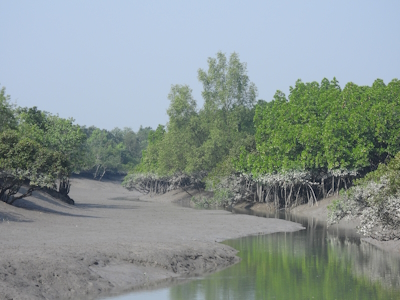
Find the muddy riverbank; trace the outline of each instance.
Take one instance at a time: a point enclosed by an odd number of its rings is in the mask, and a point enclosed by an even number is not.
[[[218,210],[198,210],[178,206],[173,203],[190,197],[187,193],[180,191],[171,192],[161,196],[153,197],[145,196],[123,189],[117,181],[100,182],[82,178],[74,178],[70,195],[77,205],[70,206],[39,192],[25,200],[17,200],[13,207],[0,202],[0,292],[2,299],[92,299],[124,292],[139,288],[165,284],[177,277],[197,275],[216,271],[238,262],[235,249],[217,242],[244,236],[278,232],[290,232],[302,229],[301,225],[283,220],[259,218],[246,215],[237,215]]]

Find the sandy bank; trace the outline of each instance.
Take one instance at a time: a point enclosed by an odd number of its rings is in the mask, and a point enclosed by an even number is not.
[[[183,276],[207,273],[226,267],[238,261],[235,249],[216,242],[248,235],[287,231],[296,231],[302,228],[299,224],[275,219],[266,219],[243,215],[237,215],[224,211],[206,211],[176,206],[173,202],[190,197],[184,192],[171,192],[165,195],[152,198],[124,190],[118,182],[99,182],[86,179],[73,179],[70,196],[76,201],[76,206],[70,206],[48,196],[38,193],[24,200],[17,200],[14,207],[0,202],[0,299],[93,299],[132,290],[139,287],[150,286]]]

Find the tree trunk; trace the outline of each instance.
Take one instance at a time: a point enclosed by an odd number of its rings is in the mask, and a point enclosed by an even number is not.
[[[255,191],[254,198],[253,202],[257,202],[258,190],[258,183],[256,183],[255,186]]]
[[[318,207],[318,203],[314,192],[310,184],[308,184],[310,189],[312,193],[313,194],[309,193],[311,194],[311,198],[314,197],[315,202]]]
[[[65,179],[60,179],[58,192],[61,194],[66,195],[68,195],[70,191],[70,184],[69,179],[63,180]]]
[[[265,202],[268,203],[269,199],[270,191],[271,193],[272,188],[269,188],[268,191],[267,196],[266,194]]]
[[[302,186],[301,185],[300,183],[298,191],[296,195],[295,204],[297,207],[298,203],[298,197]]]
[[[103,172],[99,179],[99,181],[101,181],[106,172],[106,169],[108,168],[104,167],[103,168]]]
[[[284,196],[285,206],[285,210],[287,207],[287,199],[286,195],[287,197],[286,186],[286,182],[284,185]]]
[[[101,165],[99,163],[99,166],[98,164],[95,172],[94,175],[94,179],[96,179],[97,178],[99,169]]]
[[[289,205],[291,196],[292,195],[293,185],[292,183],[291,185],[290,190],[287,203],[288,204],[287,207]]]
[[[16,197],[12,197],[11,200],[12,201],[6,202],[11,205],[16,201],[16,200],[21,199],[28,196],[31,196],[33,191],[36,189],[32,187],[30,188],[29,188],[27,192],[24,194],[20,196]]]

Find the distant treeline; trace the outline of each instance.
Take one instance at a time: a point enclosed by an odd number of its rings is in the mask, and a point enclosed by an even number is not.
[[[147,146],[148,135],[152,131],[150,127],[143,128],[142,125],[136,133],[130,128],[119,129],[119,127],[109,131],[91,126],[90,128],[82,127],[82,132],[86,134],[85,153],[84,161],[78,172],[88,174],[94,178],[102,179],[106,172],[113,174],[126,174],[136,166],[140,161],[142,156],[142,152]]]
[[[69,178],[72,173],[85,173],[96,178],[101,179],[107,172],[112,173],[125,174],[140,162],[142,152],[147,146],[147,138],[151,128],[141,128],[136,132],[129,128],[120,129],[116,128],[111,131],[102,130],[93,126],[88,128],[74,124],[73,118],[65,119],[37,109],[37,107],[27,108],[16,107],[11,102],[3,87],[0,91],[0,200],[10,204],[16,200],[30,195],[35,190],[41,189],[54,195],[56,191],[64,201],[72,202],[68,195],[70,186]],[[19,193],[23,184],[28,188]]]
[[[234,52],[228,60],[224,54],[218,53],[216,58],[208,58],[208,70],[198,70],[198,79],[203,85],[204,106],[198,109],[189,87],[185,85],[173,85],[169,95],[170,105],[167,111],[170,120],[166,126],[161,125],[149,135],[149,143],[140,163],[124,182],[126,187],[147,192],[164,192],[171,188],[191,186],[191,177],[199,188],[199,181],[215,192],[215,199],[224,203],[231,203],[241,199],[263,202],[272,202],[278,208],[306,202],[314,203],[319,199],[339,192],[340,188],[348,189],[355,179],[377,168],[380,163],[384,163],[400,151],[400,80],[394,79],[387,85],[379,78],[370,86],[358,86],[350,81],[342,90],[336,78],[307,83],[298,80],[287,98],[281,91],[277,91],[272,101],[257,100],[257,89],[247,76],[246,64],[239,61],[238,55]],[[182,181],[177,184],[177,177]]]

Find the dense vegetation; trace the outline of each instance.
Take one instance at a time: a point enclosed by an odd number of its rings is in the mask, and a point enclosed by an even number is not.
[[[356,181],[354,186],[347,191],[341,198],[333,202],[330,209],[328,222],[332,224],[337,222],[344,218],[360,218],[360,223],[359,231],[363,234],[381,240],[400,239],[400,234],[399,230],[400,226],[400,153],[399,153],[386,164],[380,164],[377,170],[369,173],[363,178]]]
[[[165,127],[161,125],[149,135],[149,144],[139,165],[124,181],[125,187],[146,192],[162,192],[179,187],[194,185],[198,188],[206,187],[214,192],[214,201],[227,204],[243,199],[262,202],[272,202],[276,208],[287,208],[304,202],[317,203],[318,199],[339,193],[341,188],[348,189],[355,179],[373,170],[400,151],[400,81],[394,79],[386,86],[382,80],[376,80],[372,86],[359,86],[350,82],[342,90],[336,78],[330,81],[325,78],[320,82],[304,83],[298,80],[287,98],[281,91],[277,91],[272,101],[256,101],[257,89],[247,75],[246,64],[239,61],[238,55],[233,53],[228,60],[224,54],[218,53],[216,58],[208,58],[208,71],[200,69],[197,77],[203,85],[204,106],[198,110],[188,85],[173,85],[169,94],[170,106],[167,111],[170,120]]]
[[[83,144],[86,139],[79,126],[73,124],[73,119],[64,119],[40,111],[35,108],[15,108],[10,102],[10,97],[5,94],[6,89],[2,88],[0,94],[0,118],[1,122],[0,135],[0,199],[5,202],[11,204],[18,199],[31,195],[35,189],[56,190],[68,200],[69,184],[68,178],[71,172],[78,170],[84,156]],[[15,197],[22,185],[27,185],[27,190]]]
[[[279,90],[271,102],[259,104],[256,108],[254,122],[256,129],[256,150],[252,152],[244,150],[235,164],[238,170],[246,174],[251,174],[252,178],[259,183],[259,191],[257,195],[262,202],[266,198],[286,207],[300,198],[313,202],[319,198],[339,192],[340,188],[348,188],[352,183],[353,179],[377,168],[378,164],[393,156],[400,151],[400,81],[394,80],[387,85],[380,80],[376,80],[371,87],[359,86],[349,82],[342,91],[335,78],[331,82],[324,78],[320,85],[316,82],[308,83],[297,81],[295,87],[291,88],[288,100]]]
[[[143,155],[141,162],[132,174],[127,177],[124,184],[129,188],[135,188],[145,192],[154,191],[162,192],[178,186],[182,187],[193,184],[197,187],[204,187],[204,176],[215,174],[231,174],[234,170],[230,160],[238,155],[240,148],[244,145],[250,147],[254,146],[254,130],[253,121],[257,92],[255,85],[250,81],[247,75],[246,64],[241,63],[237,54],[232,54],[228,60],[223,53],[218,53],[216,58],[208,58],[208,71],[200,69],[198,73],[199,80],[203,85],[204,106],[198,110],[190,88],[185,85],[173,85],[169,94],[170,105],[167,111],[170,120],[166,126],[159,125],[157,129],[149,135],[149,144]]]
[[[74,203],[68,196],[70,188],[69,178],[72,173],[90,173],[95,178],[101,179],[107,171],[118,173],[125,173],[139,163],[141,156],[141,151],[147,147],[147,136],[151,129],[141,127],[136,134],[131,128],[120,129],[116,128],[110,132],[93,127],[86,128],[75,124],[73,119],[64,119],[46,112],[38,110],[36,107],[28,108],[15,107],[11,102],[3,87],[0,91],[0,200],[10,204],[21,198],[31,195],[33,191],[40,189],[69,203]],[[24,184],[27,189],[20,189]]]
[[[122,129],[116,128],[110,131],[100,129],[93,126],[87,128],[83,126],[82,130],[86,135],[87,139],[86,144],[86,154],[84,163],[81,167],[80,172],[101,180],[106,173],[115,174],[125,174],[139,163],[141,158],[142,152],[147,146],[147,139],[151,129],[150,127],[142,128],[141,126],[137,133],[130,128],[126,128]]]

